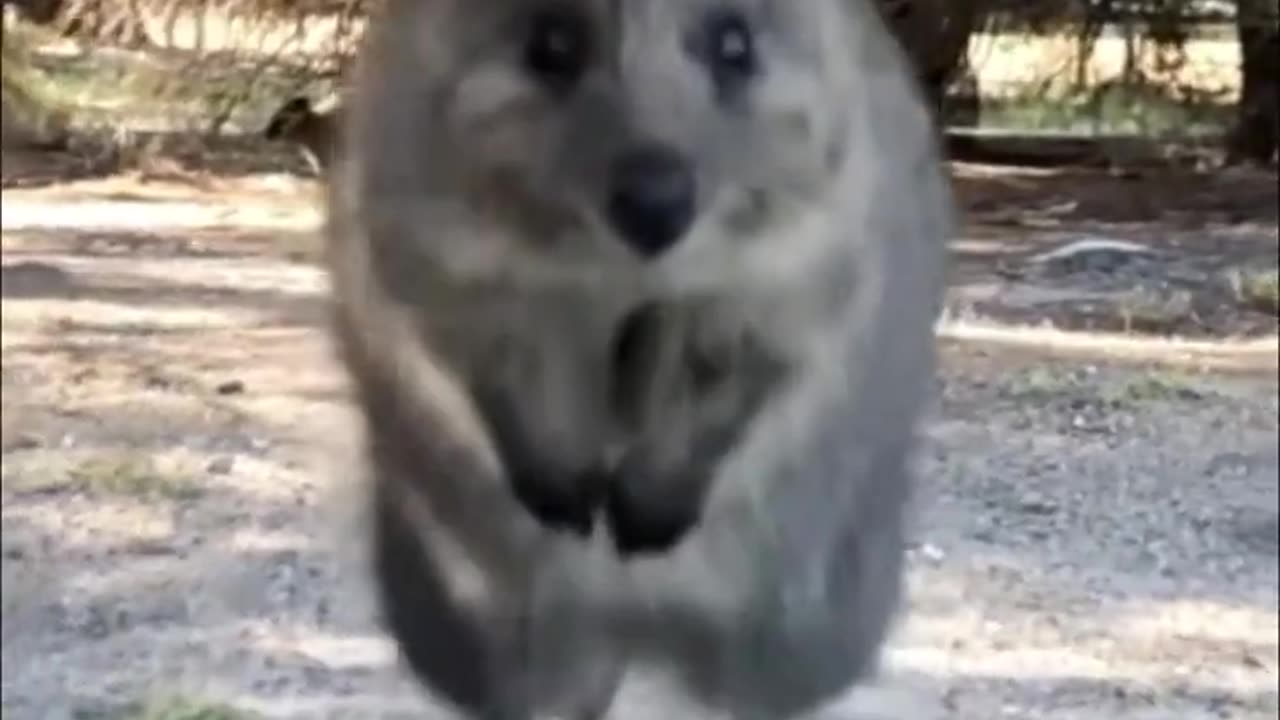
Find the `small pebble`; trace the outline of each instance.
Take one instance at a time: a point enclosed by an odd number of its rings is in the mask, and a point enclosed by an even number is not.
[[[210,474],[219,475],[226,475],[230,473],[234,466],[235,459],[230,456],[221,456],[212,460],[207,466],[207,470]]]

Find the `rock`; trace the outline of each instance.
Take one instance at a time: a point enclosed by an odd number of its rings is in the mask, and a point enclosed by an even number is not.
[[[3,265],[0,269],[0,283],[3,287],[6,296],[30,297],[64,293],[74,285],[71,274],[59,267],[47,263],[35,261],[21,261]]]
[[[211,460],[206,469],[210,474],[217,475],[227,475],[233,470],[235,460],[233,456],[221,456]]]
[[[1025,263],[1044,275],[1059,276],[1087,272],[1111,273],[1136,262],[1149,262],[1159,258],[1161,254],[1144,245],[1123,241],[1094,237],[1075,241],[1027,259]]]

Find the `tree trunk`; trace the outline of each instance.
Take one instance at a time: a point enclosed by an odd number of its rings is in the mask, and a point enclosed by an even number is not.
[[[876,6],[886,21],[890,29],[909,55],[927,99],[939,121],[943,120],[946,91],[951,81],[965,69],[969,39],[981,18],[985,0],[877,0]]]
[[[967,53],[970,39],[979,21],[978,2],[959,2],[952,0],[945,14],[945,23],[939,35],[932,69],[926,72],[925,81],[941,123],[949,123],[951,110],[948,100],[948,90],[957,77],[966,73],[972,75]],[[977,102],[976,77],[972,77],[974,97],[965,99]]]
[[[1237,112],[1236,125],[1229,138],[1228,155],[1233,162],[1250,161],[1266,164],[1275,161],[1280,133],[1280,25],[1277,20],[1275,7],[1270,0],[1237,0],[1237,33],[1241,49],[1241,92]]]

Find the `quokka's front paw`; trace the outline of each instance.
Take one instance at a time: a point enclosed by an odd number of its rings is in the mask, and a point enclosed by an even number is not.
[[[660,490],[649,488],[647,493],[624,482],[616,482],[610,486],[604,505],[607,520],[616,549],[622,556],[664,553],[679,543],[697,524],[701,517],[701,503],[695,498],[662,494]]]
[[[542,525],[552,530],[569,532],[585,538],[592,533],[596,512],[602,502],[595,483],[586,478],[577,481],[558,484],[547,482],[528,473],[513,472],[510,478],[515,495],[521,503]]]

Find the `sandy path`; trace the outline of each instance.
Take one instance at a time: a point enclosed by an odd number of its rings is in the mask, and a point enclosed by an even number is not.
[[[347,413],[342,386],[319,329],[324,280],[314,268],[288,260],[272,247],[305,245],[311,216],[302,200],[266,185],[200,214],[154,196],[125,205],[7,192],[4,200],[3,407],[3,702],[5,718],[130,718],[134,704],[172,695],[215,700],[269,717],[423,717],[422,701],[399,673],[391,649],[369,620],[369,607],[353,586],[338,497]],[[899,717],[1095,719],[1275,718],[1278,711],[1277,484],[1277,388],[1274,370],[1221,372],[1157,367],[1015,351],[972,340],[947,343],[942,402],[932,425],[910,568],[911,605],[889,651],[891,679],[925,708]],[[661,691],[637,684],[618,707],[620,718],[690,717],[669,700],[640,697]]]

